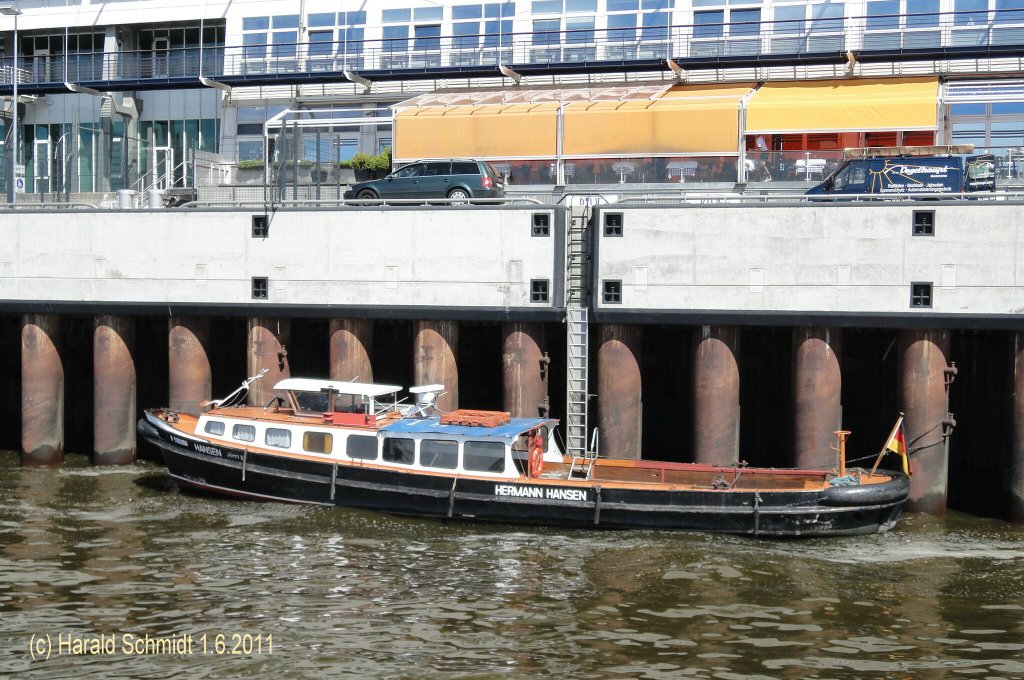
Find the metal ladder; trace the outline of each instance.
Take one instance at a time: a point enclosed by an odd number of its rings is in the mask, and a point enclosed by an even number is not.
[[[587,421],[588,401],[587,397],[588,375],[588,293],[587,286],[588,254],[585,242],[586,230],[590,215],[590,206],[570,207],[569,217],[570,221],[566,246],[566,287],[567,359],[566,439],[567,453],[575,459],[586,457],[588,425]]]
[[[570,479],[575,476],[589,479],[595,462],[598,456],[598,430],[595,428],[592,434],[590,446],[579,456],[573,454],[571,463],[567,478]]]

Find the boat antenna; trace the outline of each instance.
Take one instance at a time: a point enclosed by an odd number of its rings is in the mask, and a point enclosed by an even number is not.
[[[234,406],[241,402],[245,397],[251,383],[261,378],[268,372],[268,368],[262,368],[257,374],[249,377],[241,382],[241,386],[225,397],[221,399],[206,401],[201,404],[202,407],[229,407]]]

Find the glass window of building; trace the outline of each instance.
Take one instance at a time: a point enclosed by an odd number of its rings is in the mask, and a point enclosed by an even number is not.
[[[242,40],[244,48],[245,69],[250,72],[278,71],[296,68],[294,60],[297,54],[297,47],[299,16],[295,15],[279,15],[271,17],[243,17],[243,31]],[[270,64],[266,63],[267,58],[271,60]]]
[[[440,24],[432,24],[428,25],[418,25],[414,27],[414,36],[413,51],[439,51],[441,44],[440,38],[441,34],[441,28]]]
[[[454,39],[452,44],[454,51],[451,57],[453,65],[465,65],[490,64],[510,61],[511,52],[504,49],[500,55],[494,48],[507,48],[511,46],[513,30],[514,2],[471,4],[456,5],[452,7],[452,33]],[[486,48],[482,53],[478,48],[482,45]]]
[[[867,18],[865,24],[864,49],[924,48],[940,44],[940,36],[937,30],[939,19],[939,0],[871,0],[866,4]]]
[[[534,0],[531,4],[531,14],[559,14],[563,12],[563,4],[562,0]]]
[[[946,96],[957,101],[946,106],[946,133],[951,144],[973,144],[975,153],[989,153],[995,156],[997,176],[1009,179],[1024,176],[1024,87],[1012,81],[981,81],[946,85]]]
[[[1024,0],[995,0],[995,10],[993,22],[997,24],[1006,24],[1004,23],[1019,24],[1024,23]]]

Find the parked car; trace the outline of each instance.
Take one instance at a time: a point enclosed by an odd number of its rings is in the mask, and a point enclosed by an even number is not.
[[[383,178],[352,184],[344,194],[345,199],[429,199],[448,198],[454,203],[483,198],[505,198],[505,181],[489,162],[465,159],[454,159],[441,161],[422,161],[411,163],[400,168]]]
[[[994,157],[987,155],[974,156],[928,153],[945,147],[895,147],[897,148],[851,149],[847,152],[864,152],[863,156],[849,159],[821,183],[807,191],[805,195],[824,195],[883,194],[888,195],[933,193],[938,194],[992,192],[996,189]]]

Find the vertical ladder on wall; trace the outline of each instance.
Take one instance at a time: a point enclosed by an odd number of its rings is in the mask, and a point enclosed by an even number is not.
[[[587,280],[589,255],[585,243],[586,230],[590,215],[589,206],[570,207],[570,222],[566,242],[566,298],[567,348],[566,453],[575,459],[586,457],[587,450],[588,370],[588,285]]]

